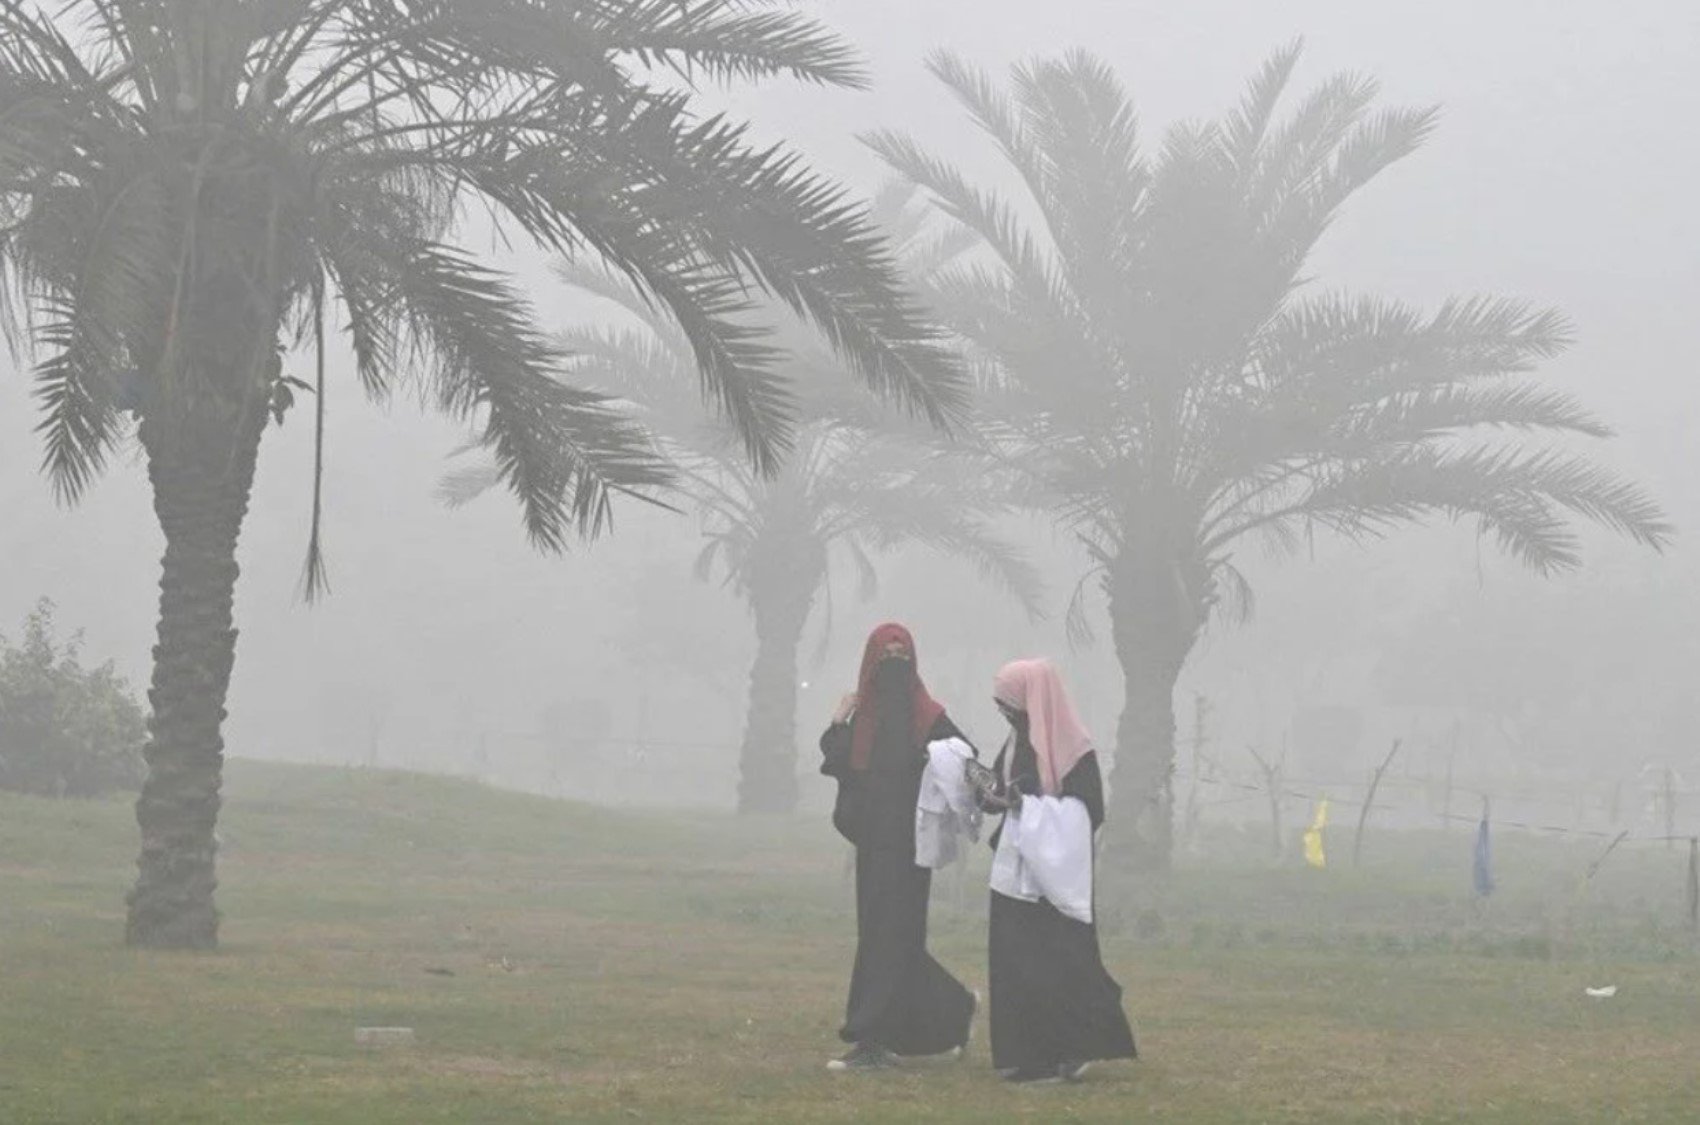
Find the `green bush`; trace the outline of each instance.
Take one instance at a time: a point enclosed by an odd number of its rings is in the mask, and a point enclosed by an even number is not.
[[[61,643],[54,633],[52,603],[44,598],[26,620],[20,645],[0,635],[0,789],[49,796],[91,796],[138,787],[144,772],[141,751],[146,735],[145,714],[124,679],[117,674],[111,662],[89,670],[80,665],[81,633]]]

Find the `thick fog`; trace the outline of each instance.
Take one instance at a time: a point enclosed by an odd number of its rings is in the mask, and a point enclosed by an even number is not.
[[[943,46],[997,75],[1017,60],[1084,44],[1111,61],[1139,103],[1150,144],[1170,122],[1222,111],[1269,52],[1302,33],[1301,87],[1343,68],[1378,76],[1386,104],[1443,106],[1436,136],[1352,201],[1310,271],[1329,286],[1380,293],[1430,307],[1451,293],[1499,293],[1561,308],[1576,322],[1577,346],[1544,370],[1618,428],[1619,437],[1588,452],[1652,490],[1679,530],[1676,548],[1663,556],[1591,533],[1583,572],[1545,581],[1527,576],[1464,528],[1434,526],[1361,547],[1320,539],[1311,557],[1248,560],[1260,603],[1249,625],[1214,624],[1183,681],[1177,711],[1189,729],[1195,693],[1210,699],[1209,735],[1223,757],[1244,763],[1247,747],[1278,748],[1299,711],[1336,705],[1363,710],[1366,748],[1403,735],[1419,749],[1459,736],[1482,768],[1622,778],[1652,761],[1694,767],[1700,722],[1689,703],[1700,635],[1700,486],[1695,485],[1700,307],[1700,79],[1700,10],[1687,0],[1525,0],[1516,4],[1081,0],[835,0],[817,9],[872,56],[870,92],[800,90],[788,83],[714,96],[771,137],[791,139],[822,167],[867,193],[883,174],[856,134],[897,126],[980,175],[1001,175],[990,148],[921,65],[927,51]],[[383,411],[360,400],[351,377],[330,381],[325,533],[333,592],[313,608],[298,597],[310,508],[311,428],[304,410],[267,436],[240,555],[239,647],[225,736],[232,755],[477,773],[501,784],[605,800],[731,805],[753,638],[741,605],[718,585],[693,580],[699,521],[627,505],[611,538],[550,558],[528,548],[514,504],[498,493],[451,512],[435,491],[465,433],[401,400]],[[803,648],[799,769],[812,773],[807,746],[850,681],[867,627],[890,617],[915,626],[924,674],[975,736],[996,738],[989,675],[1006,658],[1041,653],[1066,658],[1088,722],[1107,745],[1120,703],[1119,673],[1107,644],[1070,653],[1060,621],[1080,564],[1067,539],[1036,523],[1026,537],[1049,582],[1048,619],[1035,625],[959,564],[908,551],[882,560],[880,595],[865,602],[841,574],[822,660],[820,607]],[[12,632],[39,596],[55,600],[62,624],[85,629],[90,656],[115,659],[139,689],[146,684],[161,544],[138,457],[121,456],[78,508],[59,510],[42,478],[27,377],[12,369],[0,381],[0,630]],[[568,299],[537,262],[518,263],[553,326],[609,315],[605,308]],[[1509,699],[1513,720],[1453,734],[1457,714]],[[804,794],[818,805],[827,783],[811,777]]]

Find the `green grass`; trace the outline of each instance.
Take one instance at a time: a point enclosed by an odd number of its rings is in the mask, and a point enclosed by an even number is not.
[[[1145,1058],[1101,1067],[1080,1087],[1012,1091],[995,1080],[982,1045],[963,1063],[847,1080],[826,1075],[853,942],[842,850],[824,823],[610,812],[413,775],[233,764],[221,827],[224,948],[214,955],[139,953],[118,946],[135,829],[125,802],[61,803],[0,796],[0,1123],[62,1122],[959,1121],[1694,1121],[1700,1098],[1700,964],[1680,924],[1680,855],[1645,849],[1615,857],[1581,897],[1576,885],[1597,848],[1505,837],[1498,852],[1504,890],[1485,914],[1470,904],[1466,835],[1374,837],[1362,871],[1271,869],[1256,858],[1257,833],[1216,832],[1205,866],[1181,870],[1165,887],[1112,888],[1106,895],[1105,956],[1124,987]],[[983,989],[983,860],[960,882],[942,876],[934,893],[933,948],[966,981]],[[372,1052],[354,1046],[357,1025],[414,1026],[414,1049]],[[1615,1000],[1587,1000],[1584,984],[1618,983]]]

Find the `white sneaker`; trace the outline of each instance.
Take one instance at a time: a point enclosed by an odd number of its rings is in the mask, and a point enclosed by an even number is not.
[[[978,990],[971,990],[972,1004],[969,1021],[966,1029],[964,1041],[946,1052],[944,1057],[952,1061],[960,1060],[965,1056],[968,1046],[972,1043],[974,1034],[974,1021],[982,1005],[982,996]]]
[[[881,1047],[867,1044],[859,1044],[843,1056],[830,1060],[826,1065],[830,1072],[838,1073],[875,1071],[894,1068],[898,1065],[895,1057],[888,1051]]]

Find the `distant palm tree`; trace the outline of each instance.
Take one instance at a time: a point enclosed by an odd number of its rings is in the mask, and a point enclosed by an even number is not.
[[[1175,682],[1214,608],[1249,609],[1250,591],[1234,559],[1252,538],[1294,547],[1319,528],[1362,539],[1434,514],[1470,518],[1514,556],[1541,573],[1578,565],[1578,544],[1570,517],[1581,517],[1658,548],[1671,531],[1646,494],[1574,453],[1522,445],[1509,435],[1606,436],[1607,428],[1570,397],[1520,378],[1566,346],[1569,330],[1560,314],[1494,298],[1452,299],[1430,316],[1393,301],[1317,292],[1303,272],[1316,242],[1354,191],[1421,144],[1435,122],[1433,110],[1374,110],[1376,84],[1362,77],[1336,76],[1278,117],[1299,53],[1297,44],[1277,53],[1255,78],[1238,107],[1219,121],[1173,128],[1154,157],[1143,152],[1130,99],[1107,66],[1083,53],[1016,68],[1013,98],[951,56],[935,56],[930,67],[994,141],[1032,199],[1035,230],[1017,209],[896,134],[877,134],[869,142],[898,171],[927,189],[946,215],[979,236],[986,252],[935,279],[931,299],[995,390],[988,407],[1007,454],[1025,465],[1051,507],[1081,538],[1104,596],[1126,689],[1113,778],[1125,856],[1147,866],[1166,867],[1171,853]],[[1084,626],[1081,580],[1069,621]]]
[[[452,241],[462,215],[486,212],[501,233],[570,257],[587,250],[612,263],[678,321],[701,377],[758,466],[771,467],[791,444],[794,407],[772,348],[752,321],[751,282],[813,321],[861,378],[937,423],[950,420],[963,404],[954,365],[913,309],[862,210],[782,149],[750,147],[743,125],[692,115],[692,96],[646,81],[651,68],[712,80],[783,75],[831,85],[861,82],[850,50],[808,18],[735,0],[585,0],[66,0],[49,15],[24,0],[0,0],[0,275],[35,344],[47,471],[64,500],[80,497],[134,414],[165,542],[146,785],[137,808],[143,844],[126,934],[133,945],[207,947],[216,943],[214,830],[221,782],[223,708],[234,655],[235,551],[262,434],[307,383],[284,376],[281,358],[291,344],[315,344],[317,425],[322,436],[326,323],[337,301],[365,393],[383,399],[409,373],[440,410],[475,421],[537,544],[550,549],[604,526],[613,494],[653,488],[667,477],[643,439],[599,398],[556,378],[559,358],[510,280]],[[323,587],[315,465],[315,516],[305,576],[309,595]]]
[[[562,348],[574,356],[572,380],[629,401],[678,472],[678,491],[703,520],[704,545],[694,567],[699,580],[721,570],[726,585],[744,601],[754,622],[757,646],[750,676],[747,717],[740,755],[739,812],[790,812],[798,801],[796,716],[799,652],[808,623],[825,594],[822,640],[830,633],[833,557],[854,567],[864,598],[877,591],[875,554],[911,543],[968,561],[984,579],[1037,613],[1040,585],[1037,573],[1021,553],[997,534],[991,521],[1012,509],[1011,495],[967,448],[943,446],[921,427],[906,426],[863,397],[843,393],[827,358],[801,351],[793,363],[805,423],[792,450],[771,475],[752,470],[729,425],[704,417],[693,384],[689,344],[681,332],[621,280],[601,271],[570,267],[562,273],[574,286],[619,304],[640,323],[633,329],[585,328],[563,336]],[[464,502],[494,484],[490,468],[472,468],[449,475],[443,491],[450,503]]]

